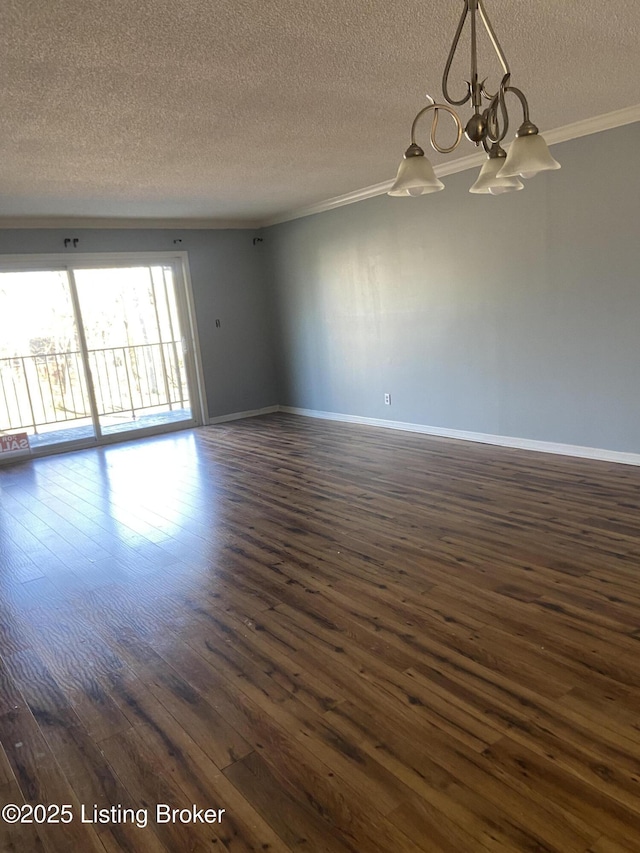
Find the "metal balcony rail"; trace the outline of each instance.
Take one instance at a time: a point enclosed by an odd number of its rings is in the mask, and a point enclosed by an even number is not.
[[[80,351],[61,352],[0,358],[0,432],[26,428],[38,434],[38,428],[91,418],[91,408]],[[138,411],[163,407],[183,409],[189,403],[188,390],[181,342],[172,341],[160,343],[95,349],[87,351],[98,415],[130,413],[134,419]]]

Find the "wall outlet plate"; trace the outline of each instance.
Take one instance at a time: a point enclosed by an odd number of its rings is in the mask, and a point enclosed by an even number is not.
[[[385,393],[384,396],[384,401],[385,405],[391,405],[391,397],[390,393]]]

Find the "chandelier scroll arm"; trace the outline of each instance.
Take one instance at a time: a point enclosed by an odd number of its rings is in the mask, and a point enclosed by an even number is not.
[[[450,153],[456,149],[460,143],[463,133],[463,128],[460,120],[456,112],[450,107],[444,104],[432,103],[421,109],[415,117],[411,129],[411,146],[417,146],[416,137],[416,129],[419,119],[428,112],[433,111],[434,115],[430,135],[430,142],[433,149],[442,154],[446,154]],[[453,118],[455,122],[457,131],[456,140],[451,146],[445,147],[439,145],[435,139],[438,123],[438,110],[443,110],[449,113]]]

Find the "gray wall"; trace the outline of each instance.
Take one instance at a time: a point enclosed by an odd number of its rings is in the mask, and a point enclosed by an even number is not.
[[[280,402],[286,405],[449,428],[640,453],[640,200],[637,159],[640,142],[640,125],[636,124],[555,146],[552,153],[562,162],[562,170],[529,180],[524,191],[499,197],[473,196],[467,192],[476,172],[448,176],[444,192],[417,199],[379,198],[267,229],[264,239],[272,258],[272,280],[278,307]],[[392,407],[383,405],[384,391],[392,393]]]
[[[245,230],[138,230],[42,229],[24,230],[0,229],[0,254],[68,253],[71,259],[75,251],[64,249],[64,237],[79,237],[77,252],[115,252],[188,251],[189,261],[210,417],[271,406],[278,403],[274,361],[272,300],[265,271],[264,244],[252,244],[257,232]],[[219,329],[215,327],[215,319],[222,321]],[[183,241],[176,246],[174,238]]]
[[[463,430],[640,453],[640,273],[640,199],[637,160],[640,126],[636,124],[553,147],[564,169],[529,181],[523,192],[494,198],[467,194],[473,172],[449,176],[445,192],[417,199],[380,198],[263,230],[264,243],[252,244],[257,232],[235,230],[0,230],[0,254],[61,253],[65,236],[80,237],[79,252],[188,251],[209,406],[211,417],[278,404]],[[383,405],[384,392],[392,393],[392,407]]]

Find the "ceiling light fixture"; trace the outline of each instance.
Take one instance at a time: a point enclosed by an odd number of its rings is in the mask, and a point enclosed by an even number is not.
[[[522,91],[510,84],[511,74],[508,63],[485,9],[483,0],[464,0],[464,7],[444,71],[442,85],[443,96],[450,106],[436,102],[428,95],[430,103],[416,114],[411,130],[411,144],[405,153],[389,196],[417,196],[442,190],[444,186],[437,177],[430,162],[416,140],[416,126],[424,114],[433,113],[430,142],[437,153],[448,154],[455,150],[461,142],[463,134],[477,146],[483,145],[488,158],[470,192],[496,195],[522,189],[523,185],[520,178],[530,178],[542,171],[559,169],[560,165],[552,156],[536,125],[530,121],[528,101]],[[457,100],[451,96],[449,89],[450,72],[468,15],[471,20],[471,76],[465,96]],[[478,70],[478,50],[477,43],[478,17],[483,24],[503,70],[503,76],[497,92],[491,95],[486,88],[486,78],[481,80]],[[507,154],[502,144],[509,130],[509,114],[506,101],[506,95],[513,95],[519,100],[523,115],[523,121]],[[450,114],[455,122],[457,133],[455,142],[448,147],[440,146],[435,140],[440,110]],[[464,128],[457,113],[452,107],[460,107],[471,102],[473,114]]]

